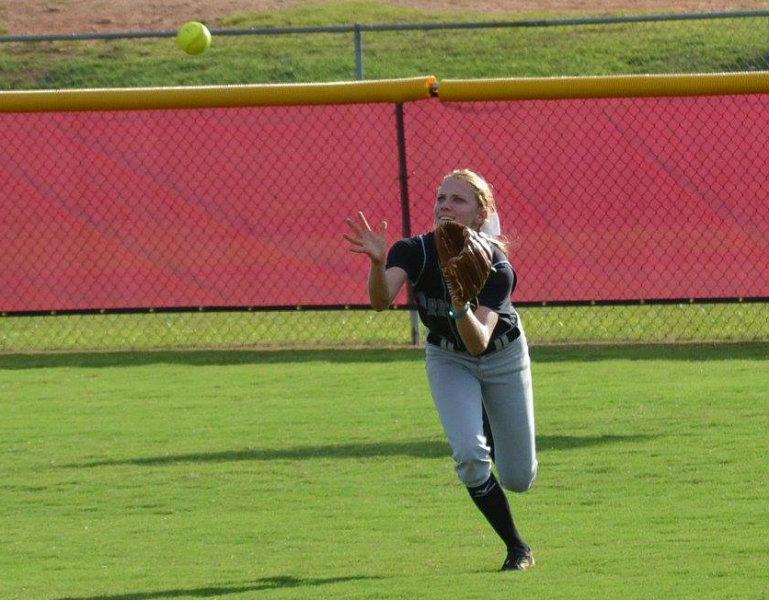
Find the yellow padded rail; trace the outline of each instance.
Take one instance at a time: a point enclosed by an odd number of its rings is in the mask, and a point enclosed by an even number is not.
[[[574,77],[455,80],[449,79],[440,81],[437,95],[443,101],[470,101],[552,99],[667,96],[694,96],[769,93],[769,72],[741,73],[645,75]]]
[[[260,106],[274,106],[373,103],[400,103],[428,98],[436,94],[441,101],[478,101],[666,96],[691,96],[769,93],[769,72],[740,73],[640,75],[490,79],[448,79],[438,82],[434,76],[398,79],[320,83],[135,88],[9,91],[0,92],[0,112],[56,112],[98,110],[124,110]]]
[[[400,103],[430,97],[436,80],[433,76],[412,78],[366,81],[296,84],[238,85],[220,86],[136,88],[8,91],[0,93],[0,112],[46,112],[120,110],[165,109],[254,106],[343,104],[358,103]]]

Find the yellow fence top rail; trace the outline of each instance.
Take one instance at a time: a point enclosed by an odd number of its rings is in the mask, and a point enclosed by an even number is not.
[[[449,79],[438,81],[433,75],[413,78],[322,83],[135,88],[9,91],[0,92],[0,112],[52,112],[98,110],[121,110],[310,105],[365,103],[401,103],[428,98],[435,95],[442,101],[487,101],[666,96],[691,96],[769,93],[769,71],[737,73],[640,75],[490,79]]]
[[[431,76],[413,78],[347,82],[179,87],[8,91],[0,93],[0,112],[54,112],[67,111],[167,109],[252,106],[341,104],[358,103],[400,103],[430,97],[437,78]]]
[[[438,97],[443,101],[477,101],[500,100],[557,99],[629,97],[726,95],[769,92],[769,72],[751,72],[746,73],[635,75],[575,77],[491,79],[467,80],[441,80],[438,87]]]

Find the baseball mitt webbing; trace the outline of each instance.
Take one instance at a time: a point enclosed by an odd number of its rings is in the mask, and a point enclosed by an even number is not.
[[[476,297],[485,284],[492,270],[493,250],[493,242],[485,236],[455,221],[444,221],[435,229],[435,239],[440,265],[446,285],[453,301],[464,304]]]

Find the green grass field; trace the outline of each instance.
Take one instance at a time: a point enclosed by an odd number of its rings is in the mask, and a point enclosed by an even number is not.
[[[540,475],[531,492],[510,498],[521,527],[536,552],[538,566],[524,574],[497,574],[503,551],[457,481],[426,385],[421,351],[162,352],[0,356],[0,473],[0,599],[143,600],[173,598],[626,598],[765,598],[769,583],[769,474],[766,461],[769,448],[769,349],[766,344],[533,347]]]
[[[728,19],[604,25],[435,31],[365,32],[363,57],[365,77],[371,79],[432,75],[443,78],[630,74],[734,71],[767,69],[768,44],[765,18]],[[326,81],[355,79],[353,33],[262,36],[215,36],[210,50],[196,58],[182,54],[172,38],[112,41],[17,43],[0,45],[0,89],[19,89]],[[329,26],[347,24],[466,22],[554,20],[560,15],[529,13],[487,13],[467,11],[420,11],[369,0],[344,0],[339,2],[302,4],[288,9],[225,17],[222,28]],[[575,17],[567,12],[560,17]]]

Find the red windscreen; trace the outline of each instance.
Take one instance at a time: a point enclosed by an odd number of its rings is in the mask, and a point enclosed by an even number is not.
[[[0,240],[0,311],[15,311],[214,306],[304,306],[366,303],[367,260],[346,251],[344,218],[362,209],[373,223],[388,218],[392,242],[403,233],[395,108],[388,104],[367,105],[0,115],[5,143],[0,159]],[[430,230],[435,191],[443,174],[456,167],[476,168],[495,186],[504,230],[514,242],[510,258],[520,275],[515,301],[603,300],[769,296],[769,96],[540,101],[444,104],[434,99],[405,105],[406,151],[412,232]]]
[[[141,307],[309,305],[350,302],[350,293],[362,288],[361,277],[340,245],[344,217],[359,208],[390,215],[400,214],[397,144],[393,105],[373,105],[86,113],[17,114],[0,116],[6,142],[0,162],[2,252],[0,256],[0,308],[4,311]]]
[[[693,298],[769,296],[769,96],[749,96],[456,103],[423,102],[408,106],[406,128],[410,132],[408,150],[413,221],[417,231],[430,227],[438,176],[458,166],[478,170],[494,185],[503,229],[514,244],[510,257],[519,274],[516,301],[552,301]]]

